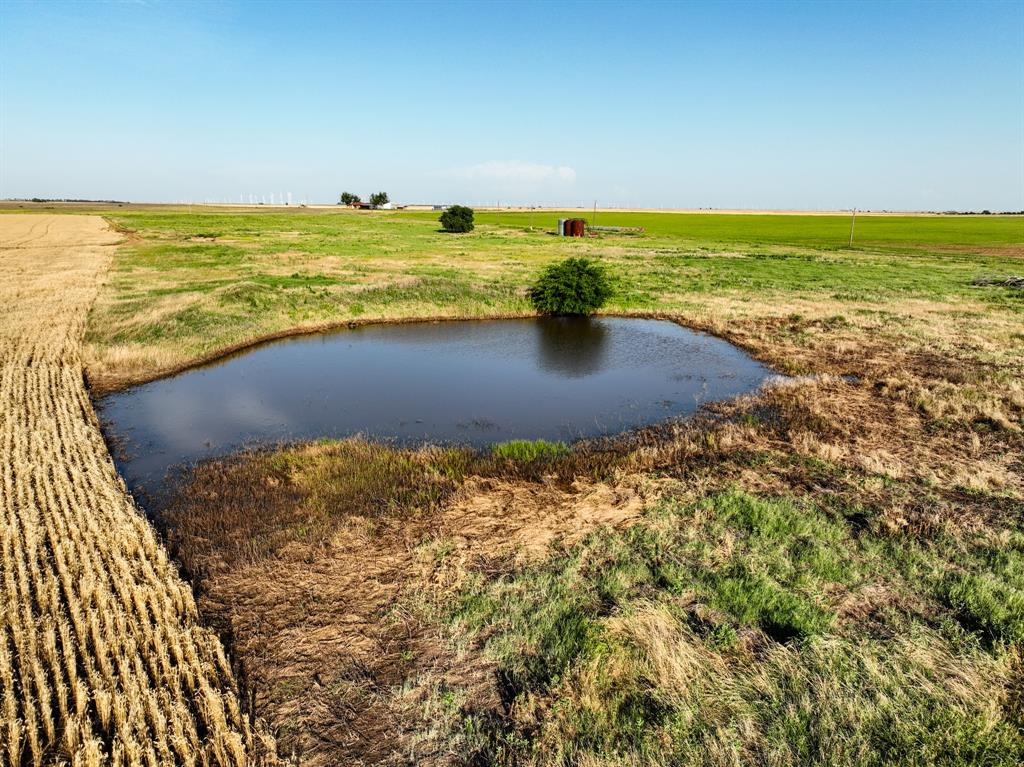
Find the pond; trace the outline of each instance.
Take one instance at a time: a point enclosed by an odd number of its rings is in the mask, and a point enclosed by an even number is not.
[[[359,434],[409,445],[424,442],[467,444],[480,447],[513,439],[571,440],[607,435],[692,413],[704,404],[756,390],[774,372],[727,342],[665,321],[618,318],[549,318],[366,326],[268,343],[209,365],[103,397],[96,406],[118,468],[132,492],[143,502],[161,487],[170,470],[254,445]]]

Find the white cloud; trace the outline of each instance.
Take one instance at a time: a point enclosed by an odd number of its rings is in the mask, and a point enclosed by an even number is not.
[[[576,170],[567,166],[556,166],[537,163],[517,161],[490,161],[453,170],[448,174],[455,177],[475,180],[506,181],[534,183],[556,180],[563,183],[572,184],[576,179]]]

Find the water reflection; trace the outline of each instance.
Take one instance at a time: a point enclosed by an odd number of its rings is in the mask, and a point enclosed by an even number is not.
[[[598,372],[602,366],[609,333],[607,324],[603,321],[584,317],[553,317],[538,319],[535,324],[538,344],[537,363],[542,370],[571,378],[584,377]]]
[[[482,446],[511,439],[570,440],[613,433],[693,412],[699,404],[740,395],[757,387],[772,372],[726,342],[666,322],[613,318],[581,319],[546,319],[373,326],[271,343],[211,365],[105,397],[96,404],[119,469],[133,493],[158,491],[171,468],[233,451],[247,445],[362,434],[406,443],[453,442]]]

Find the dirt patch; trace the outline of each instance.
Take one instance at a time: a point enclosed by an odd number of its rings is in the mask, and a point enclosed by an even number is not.
[[[438,532],[468,552],[479,549],[493,555],[506,548],[526,557],[542,556],[555,541],[572,543],[601,525],[619,526],[636,518],[644,509],[646,502],[656,495],[654,483],[635,476],[631,484],[614,485],[576,481],[569,492],[545,483],[529,484],[498,479],[473,478],[465,484],[460,498],[443,511],[438,522]]]
[[[919,248],[941,253],[954,253],[987,256],[994,256],[1024,259],[1024,244],[996,245],[949,245],[930,244],[918,246]]]

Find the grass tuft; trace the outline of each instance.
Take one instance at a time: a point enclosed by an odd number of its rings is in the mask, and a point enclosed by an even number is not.
[[[514,440],[494,445],[491,449],[491,453],[495,458],[509,460],[514,462],[527,463],[551,460],[569,455],[571,448],[563,442],[552,442],[541,439],[536,440]]]

